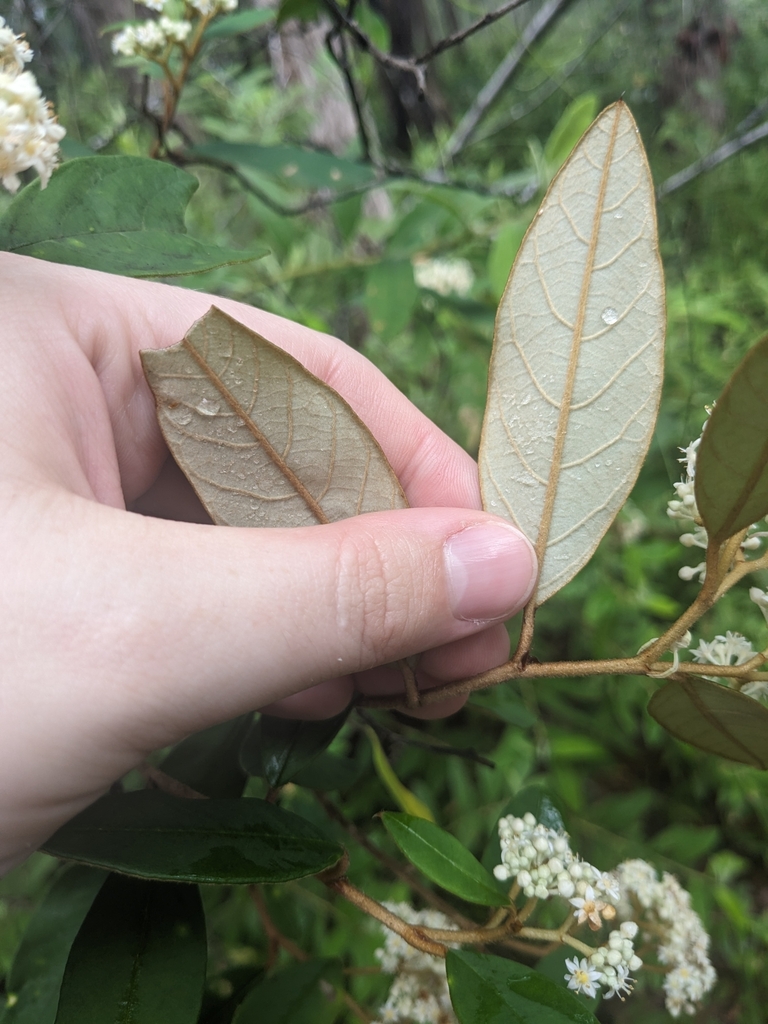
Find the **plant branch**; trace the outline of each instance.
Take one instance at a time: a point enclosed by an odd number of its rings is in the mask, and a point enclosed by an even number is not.
[[[343,26],[364,52],[369,53],[371,57],[384,67],[413,74],[420,92],[424,92],[426,66],[433,59],[447,50],[461,43],[470,36],[526,3],[529,0],[509,0],[496,10],[488,13],[463,29],[445,37],[428,50],[418,56],[406,57],[384,52],[377,47],[355,19],[334,0],[322,0],[323,4],[335,19],[337,26]]]
[[[548,0],[532,17],[523,31],[517,43],[497,67],[457,126],[443,150],[445,162],[449,162],[464,148],[486,112],[520,66],[530,47],[571,0]]]
[[[496,763],[480,755],[473,748],[461,748],[443,744],[432,743],[406,735],[389,728],[378,721],[372,716],[365,713],[359,704],[357,711],[358,715],[377,732],[390,738],[395,742],[427,750],[434,754],[444,756],[457,756],[493,769],[497,768]]]
[[[272,920],[266,905],[260,886],[251,884],[248,888],[249,895],[258,913],[264,927],[270,945],[269,964],[273,964],[278,949],[282,948],[297,960],[303,962],[309,960],[309,955],[288,937],[282,934]]]
[[[340,809],[322,793],[314,791],[316,798],[328,816],[343,828],[346,833],[359,845],[374,857],[392,874],[404,882],[426,902],[436,909],[469,928],[474,927],[475,922],[461,914],[452,906],[426,886],[422,884],[412,871],[377,846],[353,823],[348,820]]]
[[[725,143],[710,153],[668,178],[660,184],[656,191],[657,198],[661,199],[685,185],[697,177],[719,165],[742,150],[768,136],[768,120],[756,127],[746,131]]]
[[[422,934],[422,929],[409,924],[364,893],[351,883],[345,875],[339,878],[326,880],[321,878],[330,889],[346,899],[360,910],[379,921],[392,931],[399,935],[415,948],[434,956],[445,958],[447,951],[446,946],[429,938]]]

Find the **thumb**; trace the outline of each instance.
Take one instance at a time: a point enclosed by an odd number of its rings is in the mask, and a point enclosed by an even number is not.
[[[299,692],[315,684],[467,637],[511,615],[524,603],[533,587],[535,558],[530,544],[519,532],[497,517],[466,509],[424,508],[366,515],[325,526],[295,529],[235,529],[159,520],[104,506],[64,492],[46,496],[15,523],[0,611],[8,627],[0,641],[0,656],[7,678],[0,732],[0,776],[11,781],[0,801],[0,815],[15,823],[0,850],[0,861],[38,843],[152,751],[175,742],[190,733]]]
[[[92,607],[131,610],[116,625],[121,634],[101,646],[102,678],[114,680],[113,690],[129,687],[131,707],[120,707],[121,723],[134,722],[143,747],[158,748],[198,729],[302,691],[320,682],[379,665],[465,637],[517,612],[533,588],[535,557],[530,544],[516,529],[496,517],[467,509],[423,508],[365,515],[324,526],[294,529],[233,529],[158,521],[102,508],[104,520],[119,519],[124,539],[118,548],[123,567],[113,566],[108,583],[100,559]],[[115,560],[115,524],[105,524],[104,541]]]

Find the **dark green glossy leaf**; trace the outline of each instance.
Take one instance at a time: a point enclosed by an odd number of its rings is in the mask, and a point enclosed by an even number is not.
[[[54,1024],[62,979],[70,948],[97,893],[107,876],[105,871],[74,865],[60,875],[31,919],[16,954],[6,981],[6,988],[9,1005],[0,1017],[2,1024]]]
[[[112,875],[104,884],[73,943],[62,984],[56,1024],[197,1024],[206,972],[207,944],[204,915],[198,887],[147,881]]]
[[[187,236],[183,213],[198,183],[194,177],[169,164],[145,158],[125,156],[94,156],[69,160],[55,172],[45,190],[41,190],[37,179],[21,191],[0,219],[0,249],[58,263],[74,265],[135,277],[173,276],[197,273],[215,267],[249,261],[267,254],[264,248],[241,252],[204,244]]]
[[[279,786],[289,781],[326,749],[346,722],[350,708],[346,708],[342,713],[329,719],[314,721],[280,718],[275,716],[263,715],[254,724],[243,742],[241,750],[241,763],[246,771],[256,762],[253,756],[257,747],[262,770],[253,774],[263,775],[271,786]]]
[[[319,958],[289,967],[277,973],[251,990],[233,1018],[233,1024],[322,1024],[332,1010],[332,1005],[320,986],[321,981],[333,967],[333,963]]]
[[[468,901],[488,906],[499,906],[507,904],[508,900],[493,878],[474,856],[454,837],[435,824],[422,818],[402,813],[384,812],[381,816],[383,823],[405,856],[426,876],[446,890]]]
[[[341,191],[373,181],[376,176],[370,166],[339,158],[327,153],[312,151],[293,146],[263,146],[253,143],[235,143],[216,141],[193,147],[190,153],[262,172],[283,186],[302,189],[331,189]]]
[[[245,715],[190,736],[175,747],[159,765],[162,771],[200,793],[211,798],[236,797],[242,794],[248,776],[240,766],[238,757],[240,745],[252,721],[252,715]]]
[[[244,10],[231,14],[217,17],[206,29],[203,37],[205,41],[220,38],[226,38],[246,33],[271,22],[275,17],[275,11],[267,8],[257,8]]]
[[[720,543],[768,514],[768,417],[765,412],[768,401],[768,336],[752,348],[736,369],[718,400],[705,427],[696,462],[695,491],[697,506],[710,537]]]
[[[690,678],[668,682],[653,695],[648,705],[649,714],[674,736],[704,751],[759,768],[768,769],[768,709],[756,700],[731,688],[706,679]]]
[[[446,963],[448,980],[453,1006],[460,1024],[597,1024],[597,1020],[565,986],[561,987],[532,968],[500,957],[464,950],[449,950]]]
[[[61,828],[45,845],[46,853],[147,878],[208,883],[243,883],[283,881],[317,873],[337,862],[342,853],[341,848],[304,819],[258,799],[183,800],[153,790],[104,797]]]

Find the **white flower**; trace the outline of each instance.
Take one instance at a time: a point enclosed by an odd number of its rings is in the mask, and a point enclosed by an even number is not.
[[[384,972],[396,975],[386,1001],[379,1011],[379,1024],[392,1024],[417,1022],[421,1024],[457,1024],[449,994],[444,960],[413,948],[401,937],[385,928],[385,943],[375,954]],[[455,929],[456,925],[444,915],[436,911],[428,910],[418,912],[405,903],[385,903],[386,907],[410,924],[443,929]],[[456,944],[447,944],[454,948]]]
[[[579,925],[588,922],[591,930],[596,931],[602,926],[601,912],[606,909],[606,904],[597,898],[592,887],[588,885],[584,897],[574,897],[568,901],[577,909],[573,912]]]
[[[29,71],[16,75],[0,70],[0,178],[4,187],[13,193],[18,189],[20,182],[17,174],[31,168],[36,170],[41,180],[41,188],[45,188],[59,157],[59,142],[66,132],[57,122],[50,106],[42,96],[34,75]]]
[[[615,974],[610,976],[605,976],[604,981],[606,988],[604,998],[609,999],[616,995],[623,1001],[623,993],[631,994],[634,983],[634,979],[629,976],[629,967],[622,965],[615,967]]]
[[[589,997],[596,998],[601,972],[590,965],[589,960],[573,958],[565,960],[565,965],[569,972],[564,978],[568,983],[568,988],[577,992],[582,992]]]
[[[114,54],[128,57],[136,55],[137,49],[137,45],[136,32],[134,26],[128,26],[116,34],[113,38],[111,44],[111,48]]]
[[[658,950],[658,960],[671,968],[664,981],[667,1009],[675,1017],[682,1013],[695,1014],[699,1002],[715,983],[716,975],[708,957],[709,939],[700,919],[690,906],[690,895],[671,874],[665,873],[660,881],[652,865],[640,860],[626,861],[617,869],[623,892],[633,893],[657,932],[662,932]],[[631,958],[626,965],[630,970],[638,969]]]
[[[751,587],[749,591],[750,600],[756,604],[762,613],[768,625],[768,593],[757,587]]]
[[[725,636],[719,635],[711,642],[700,641],[698,647],[690,649],[695,662],[724,666],[729,665],[740,665],[746,663],[757,653],[753,648],[751,642],[739,633],[727,631]],[[715,676],[707,678],[719,678]]]
[[[174,20],[164,16],[159,20],[159,25],[167,40],[178,43],[183,43],[189,35],[192,29],[192,25],[190,21],[184,20]]]
[[[166,35],[158,22],[154,21],[148,21],[135,27],[135,33],[137,48],[150,54],[155,53],[163,49],[167,43]]]
[[[24,69],[24,65],[32,59],[34,53],[22,36],[17,36],[7,24],[4,18],[0,17],[0,71],[15,74],[21,73]]]
[[[143,5],[154,12],[162,13],[167,5],[168,0],[142,0]]]
[[[474,282],[474,274],[471,266],[466,259],[426,259],[422,258],[414,261],[413,266],[415,283],[419,287],[432,290],[443,296],[453,293],[463,297],[467,295],[471,289]]]

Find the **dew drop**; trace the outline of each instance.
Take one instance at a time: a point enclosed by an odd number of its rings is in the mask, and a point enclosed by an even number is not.
[[[520,404],[523,406],[525,406],[530,403],[531,399],[531,398],[530,394],[523,399],[522,400]]]
[[[615,324],[619,319],[619,313],[612,307],[606,307],[601,314],[601,318],[605,324],[610,325],[608,326]]]
[[[623,219],[624,215],[622,211],[616,211],[614,215],[614,219]]]
[[[202,415],[210,417],[214,416],[220,411],[220,403],[212,401],[204,397],[196,407],[197,412]]]
[[[189,409],[183,405],[179,405],[178,407],[169,411],[170,418],[178,425],[183,427],[190,423],[192,415]]]

